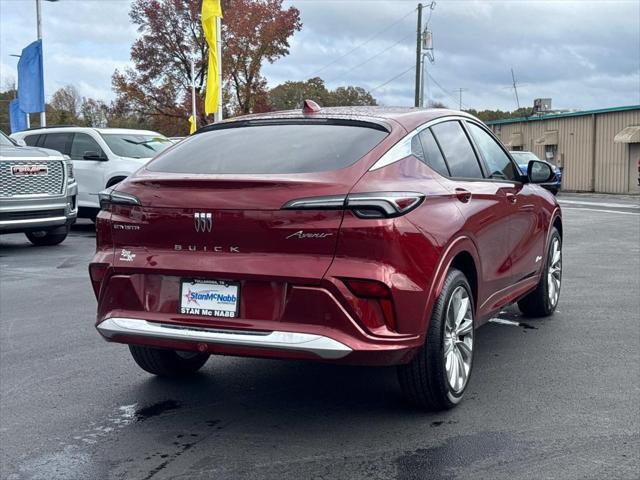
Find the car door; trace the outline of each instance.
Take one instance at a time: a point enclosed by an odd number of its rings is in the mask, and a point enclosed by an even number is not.
[[[539,207],[539,198],[536,192],[537,187],[521,182],[516,165],[499,142],[489,131],[480,125],[473,122],[466,122],[469,131],[484,162],[490,179],[504,189],[508,202],[509,229],[508,246],[511,268],[511,282],[515,284],[536,274],[539,269],[543,255],[545,240],[544,222],[538,217]]]
[[[72,142],[70,156],[73,162],[75,175],[78,183],[78,204],[82,207],[97,207],[98,201],[97,194],[105,188],[104,171],[107,158],[99,144],[88,133],[75,133]]]
[[[508,234],[509,228],[508,211],[510,210],[504,185],[486,178],[475,150],[462,123],[457,120],[450,120],[432,125],[430,129],[435,144],[443,156],[449,173],[449,177],[443,176],[443,181],[456,199],[456,203],[466,220],[465,231],[472,239],[477,247],[481,263],[479,267],[478,312],[482,315],[493,309],[500,292],[508,287],[510,280],[510,260],[508,250]],[[428,134],[421,131],[423,145],[429,145]]]

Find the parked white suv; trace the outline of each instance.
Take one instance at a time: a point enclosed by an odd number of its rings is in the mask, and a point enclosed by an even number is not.
[[[159,152],[172,145],[171,141],[159,133],[145,130],[64,126],[32,129],[12,134],[11,137],[17,140],[23,140],[27,145],[56,150],[71,158],[78,185],[78,216],[93,219],[99,210],[98,193],[106,188],[120,182],[147,162]]]

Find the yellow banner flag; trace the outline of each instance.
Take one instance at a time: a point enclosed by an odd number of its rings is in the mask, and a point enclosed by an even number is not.
[[[222,17],[222,12],[220,4],[220,0],[202,0],[202,6],[201,15],[203,30],[209,46],[209,52],[207,76],[205,100],[205,112],[207,115],[218,112],[218,99],[221,86],[218,79],[221,59],[218,58],[217,51],[217,17]]]
[[[196,123],[195,119],[193,115],[191,115],[188,120],[189,120],[190,127],[189,134],[193,134],[196,130]]]

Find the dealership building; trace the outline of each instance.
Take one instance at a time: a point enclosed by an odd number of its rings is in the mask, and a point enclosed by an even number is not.
[[[586,111],[555,113],[541,113],[528,117],[514,118],[486,122],[494,132],[510,150],[530,151],[563,169],[563,190],[573,191],[609,193],[639,193],[640,145],[640,105]]]

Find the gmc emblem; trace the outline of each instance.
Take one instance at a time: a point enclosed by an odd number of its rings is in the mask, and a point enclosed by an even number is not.
[[[11,171],[12,175],[17,176],[29,176],[48,175],[48,167],[45,165],[19,165],[17,166],[12,166]]]

